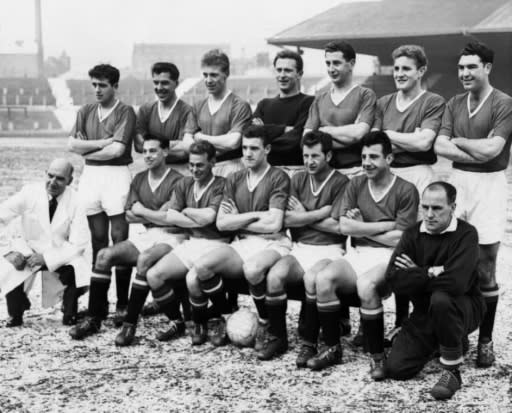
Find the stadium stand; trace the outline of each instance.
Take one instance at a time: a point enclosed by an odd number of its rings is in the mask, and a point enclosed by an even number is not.
[[[52,93],[47,79],[29,78],[0,78],[0,105],[25,105],[36,106],[40,105],[47,106],[55,106],[55,98]]]

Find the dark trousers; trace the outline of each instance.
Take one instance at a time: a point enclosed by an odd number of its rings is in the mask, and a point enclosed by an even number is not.
[[[443,292],[435,291],[428,300],[414,302],[414,310],[409,319],[405,320],[399,333],[395,339],[387,359],[387,373],[390,378],[403,380],[411,378],[421,371],[424,366],[431,358],[435,351],[440,350],[441,357],[447,360],[459,360],[462,356],[462,338],[478,328],[485,312],[485,304],[482,296],[461,296],[455,297]]]
[[[55,270],[59,275],[59,280],[65,287],[63,298],[64,315],[75,315],[77,311],[77,293],[74,269],[71,265],[67,265]],[[17,317],[22,316],[24,311],[30,307],[30,302],[24,290],[24,283],[21,284],[7,294],[6,293],[6,298],[8,314],[12,317]]]

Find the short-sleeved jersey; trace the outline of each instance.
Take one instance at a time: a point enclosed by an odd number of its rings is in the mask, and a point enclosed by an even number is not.
[[[340,204],[333,208],[331,216],[335,219],[338,219],[346,214],[348,210],[356,208],[360,210],[364,222],[395,221],[397,230],[404,230],[417,222],[417,218],[419,201],[419,195],[415,186],[411,183],[395,175],[393,181],[388,190],[380,199],[375,200],[370,189],[368,177],[364,176],[355,176],[347,185]],[[381,244],[366,238],[355,238],[356,245],[363,245],[381,247]]]
[[[278,96],[262,99],[258,104],[254,113],[253,117],[261,119],[266,126],[271,127],[272,133],[272,139],[271,141],[272,149],[268,157],[268,162],[272,165],[280,166],[285,165],[303,165],[301,142],[304,126],[308,116],[309,109],[315,97],[301,93],[289,97],[282,97]],[[293,129],[285,132],[287,126],[293,127]]]
[[[180,212],[186,208],[210,208],[217,212],[223,197],[225,182],[225,178],[219,176],[215,176],[213,181],[197,200],[194,194],[194,178],[187,176],[180,180],[176,185],[168,207]],[[218,231],[215,222],[206,226],[197,228],[192,228],[188,229],[188,233],[194,237],[210,239],[226,239],[230,236]]]
[[[229,174],[226,181],[223,200],[233,200],[240,213],[259,211],[267,211],[272,208],[284,210],[286,209],[290,187],[290,180],[287,174],[280,169],[275,167],[270,167],[266,173],[261,179],[254,189],[250,191],[248,185],[248,176],[249,170],[245,169]]]
[[[305,125],[305,129],[316,130],[323,126],[342,126],[362,122],[366,123],[371,127],[374,122],[376,99],[375,93],[370,89],[356,85],[337,106],[332,100],[330,90],[324,92],[316,96],[310,108],[308,118]],[[332,164],[334,168],[346,168],[361,165],[361,147],[359,142],[346,148],[334,150]]]
[[[373,127],[380,130],[390,130],[402,133],[414,133],[417,128],[422,129],[429,129],[438,134],[445,105],[444,99],[440,96],[431,92],[425,91],[413,102],[404,110],[400,111],[397,107],[397,92],[381,97],[377,102],[377,106],[375,120]],[[399,152],[394,154],[393,167],[404,167],[422,164],[433,164],[437,161],[437,157],[432,146],[427,151],[415,152]]]
[[[214,136],[223,135],[232,132],[237,132],[241,133],[245,126],[251,122],[251,109],[249,104],[233,93],[229,93],[217,111],[212,116],[208,104],[208,97],[194,106],[194,115],[187,124],[185,130],[188,133],[194,133],[200,131],[207,135]],[[240,148],[226,152],[216,157],[218,162],[227,160],[240,158],[242,156],[241,145]]]
[[[333,206],[341,200],[344,191],[349,179],[344,175],[334,170],[333,173],[321,189],[319,193],[314,194],[312,184],[312,178],[305,170],[292,175],[290,194],[298,199],[307,211],[317,210],[327,205]],[[347,238],[338,234],[324,232],[308,226],[291,228],[290,229],[293,241],[316,245],[340,244]],[[321,188],[316,188],[317,191]]]
[[[147,134],[163,139],[171,141],[182,140],[184,135],[187,122],[192,122],[188,119],[193,117],[193,111],[192,107],[182,100],[179,99],[166,120],[162,122],[160,118],[158,107],[159,101],[145,103],[140,107],[137,118],[136,131],[143,136]],[[171,163],[168,158],[167,163]],[[182,163],[187,163],[184,159]]]
[[[85,165],[129,165],[132,161],[131,153],[133,139],[135,134],[136,116],[132,107],[119,101],[112,111],[107,117],[100,121],[98,112],[99,104],[86,104],[79,109],[71,135],[75,137],[80,131],[87,140],[97,140],[111,138],[115,141],[123,143],[125,147],[124,151],[119,157],[108,160],[85,160]]]
[[[170,200],[174,189],[183,176],[178,172],[172,169],[169,169],[168,173],[155,190],[154,192],[149,185],[149,170],[144,171],[137,174],[132,181],[125,209],[129,210],[135,202],[139,202],[145,207],[155,211],[160,209],[164,204]],[[154,227],[159,225],[151,224],[146,224],[145,227]]]
[[[506,144],[500,153],[494,158],[486,162],[479,164],[467,164],[459,162],[453,162],[453,167],[460,170],[476,172],[495,172],[507,169],[510,155],[512,128],[512,98],[508,95],[494,88],[491,93],[478,110],[472,117],[469,113],[469,93],[460,94],[450,99],[446,106],[439,135],[451,137],[464,137],[470,139],[479,139],[488,137],[492,130],[492,136],[500,136],[506,139]]]

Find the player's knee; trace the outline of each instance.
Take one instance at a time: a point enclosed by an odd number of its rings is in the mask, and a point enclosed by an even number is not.
[[[201,290],[199,284],[199,279],[198,279],[196,271],[192,269],[186,274],[186,278],[185,278],[187,289],[190,295],[195,296],[199,295],[201,294]]]
[[[141,252],[137,260],[137,272],[141,274],[146,274],[146,273],[150,267],[150,261],[151,263],[150,254],[149,254],[145,252]]]
[[[328,269],[319,272],[316,277],[315,286],[317,297],[322,297],[330,294],[335,291],[337,282],[339,281],[338,276],[334,271]]]
[[[146,271],[146,277],[147,281],[150,286],[159,285],[165,280],[164,278],[164,274],[160,271],[156,270],[153,266]]]
[[[243,264],[243,269],[244,275],[247,281],[251,284],[257,284],[262,281],[264,275],[262,266],[258,262],[254,261],[249,261]]]
[[[270,293],[275,293],[283,291],[286,280],[287,272],[280,268],[272,269],[267,276],[267,291]]]
[[[430,307],[432,312],[443,315],[447,313],[452,305],[452,298],[448,293],[440,291],[434,291],[431,296],[430,301]]]
[[[317,274],[315,272],[307,271],[304,275],[303,279],[305,290],[310,293],[316,292],[316,278]]]
[[[371,301],[379,296],[377,288],[378,286],[375,280],[368,277],[360,277],[357,281],[357,292],[360,299],[362,303],[369,301]]]
[[[95,266],[97,269],[106,270],[110,269],[112,265],[111,264],[113,258],[113,254],[111,250],[108,248],[103,248],[97,254]]]
[[[193,271],[198,281],[198,282],[202,280],[209,279],[211,275],[211,270],[209,265],[203,261],[198,261],[198,262],[194,264]],[[190,273],[192,270],[188,272]]]

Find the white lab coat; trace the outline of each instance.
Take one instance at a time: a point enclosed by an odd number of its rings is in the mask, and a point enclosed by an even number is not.
[[[58,200],[58,204],[51,223],[49,219],[49,199],[44,182],[26,185],[20,192],[0,204],[0,223],[7,224],[16,218],[21,216],[21,237],[10,240],[10,244],[0,256],[0,287],[2,294],[6,294],[25,280],[26,287],[31,285],[32,272],[27,270],[18,271],[2,256],[9,251],[17,251],[26,256],[35,252],[43,255],[48,269],[51,273],[65,264],[74,266],[77,287],[89,285],[90,280],[91,264],[85,259],[84,254],[90,243],[90,235],[86,216],[80,205],[76,191],[68,186]]]

